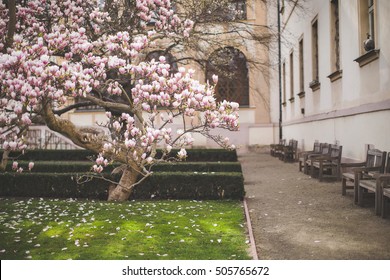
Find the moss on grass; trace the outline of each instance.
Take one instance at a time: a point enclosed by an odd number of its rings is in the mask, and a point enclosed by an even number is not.
[[[0,199],[0,259],[86,259],[90,260],[125,259],[248,259],[243,212],[241,203],[237,201],[134,201],[119,204],[97,201],[46,199],[27,199],[23,200],[9,199]]]

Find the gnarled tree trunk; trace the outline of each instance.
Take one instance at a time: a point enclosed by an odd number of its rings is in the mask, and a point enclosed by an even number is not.
[[[127,201],[129,198],[134,187],[134,185],[137,181],[138,176],[138,172],[133,169],[129,168],[126,168],[123,172],[122,176],[118,184],[119,185],[111,185],[109,189],[108,201],[116,201],[120,202]]]
[[[5,171],[7,166],[8,161],[10,152],[9,150],[4,150],[3,152],[1,161],[0,166],[0,171]]]

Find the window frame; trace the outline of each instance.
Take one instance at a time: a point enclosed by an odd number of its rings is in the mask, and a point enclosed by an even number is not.
[[[311,31],[312,53],[312,80],[309,85],[310,88],[314,91],[318,90],[320,87],[319,76],[319,41],[318,16],[316,16],[313,20],[311,24]]]
[[[378,59],[379,58],[380,50],[378,47],[377,20],[377,0],[359,0],[358,5],[359,3],[359,44],[360,56],[354,60],[362,67]],[[364,48],[364,43],[367,38],[368,33],[372,37],[374,44],[374,48],[366,52]]]
[[[299,68],[299,91],[298,96],[301,98],[305,96],[305,88],[304,77],[305,79],[304,70],[304,39],[302,34],[302,36],[298,42]]]
[[[211,81],[214,74],[218,76],[218,82],[215,88],[215,94],[217,98],[217,102],[225,100],[239,103],[241,107],[250,107],[250,97],[249,74],[249,70],[246,55],[240,50],[230,46],[215,50],[209,57],[206,64],[205,79]],[[227,60],[234,63],[225,64],[213,63],[214,59],[218,60],[225,52]],[[223,75],[223,73],[229,73],[229,75]],[[222,89],[226,93],[221,93]],[[237,74],[234,74],[234,69]],[[218,68],[222,69],[221,72]]]
[[[290,96],[289,100],[292,104],[293,103],[295,99],[294,94],[294,52],[293,49],[290,53],[289,57],[290,65]]]
[[[340,0],[330,0],[330,24],[331,24],[330,28],[331,34],[330,32],[331,51],[330,55],[331,73],[328,77],[332,83],[342,77],[341,63],[340,34]]]
[[[247,20],[247,1],[245,0],[231,0],[231,3],[229,3],[229,10],[231,10],[233,14],[235,12],[240,12],[241,16],[237,16],[239,15],[237,14],[234,15],[234,20]]]
[[[282,104],[283,105],[285,106],[287,102],[286,101],[287,96],[286,95],[286,64],[285,60],[282,64],[282,93],[283,97]]]

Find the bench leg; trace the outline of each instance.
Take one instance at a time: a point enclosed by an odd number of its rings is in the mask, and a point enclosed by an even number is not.
[[[310,169],[310,175],[313,179],[314,177],[314,170],[315,168],[312,164],[311,162]]]
[[[382,199],[380,193],[376,192],[375,195],[375,214],[378,216],[382,215],[381,214],[381,201]]]
[[[342,195],[345,196],[346,194],[346,181],[347,181],[345,177],[343,177],[342,180]]]
[[[375,198],[375,214],[379,216],[381,215],[381,205],[382,205],[381,201],[383,198],[382,192],[383,193],[381,184],[381,180],[376,180]]]
[[[319,181],[322,182],[323,178],[323,166],[322,161],[320,161],[319,170]]]
[[[359,181],[358,174],[355,173],[354,180],[354,203],[357,204],[358,204],[358,191],[359,187],[358,182]]]
[[[363,204],[363,195],[364,189],[362,187],[358,186],[357,185],[358,191],[357,190],[358,195],[357,204],[360,206],[364,205]]]
[[[304,163],[303,170],[304,174],[308,174],[308,164],[306,160]]]
[[[381,196],[383,196],[381,200],[381,207],[382,218],[386,218],[388,215],[388,205],[387,205],[389,201],[389,198],[385,196],[384,197],[382,193]]]

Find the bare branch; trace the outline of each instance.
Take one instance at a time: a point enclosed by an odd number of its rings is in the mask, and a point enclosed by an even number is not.
[[[8,0],[7,3],[8,8],[9,18],[7,29],[7,35],[5,45],[3,49],[3,52],[6,53],[8,48],[12,46],[13,42],[13,38],[16,30],[16,0]]]
[[[91,102],[79,102],[81,103],[76,103],[63,108],[58,110],[53,110],[53,113],[60,116],[61,115],[74,109],[82,108],[85,107],[90,106],[95,104]]]

